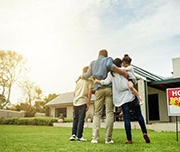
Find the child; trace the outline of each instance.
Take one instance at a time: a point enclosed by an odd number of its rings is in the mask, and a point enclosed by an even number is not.
[[[143,101],[140,95],[139,96],[139,92],[134,88],[135,87],[133,86],[137,84],[137,80],[135,76],[133,66],[131,64],[132,59],[130,58],[128,54],[125,54],[122,60],[123,67],[121,68],[128,72],[129,77],[128,78],[128,86],[129,88],[134,94],[138,99],[139,100],[139,104],[142,105],[143,103]]]
[[[79,79],[76,81],[76,85],[74,93],[73,106],[74,111],[73,114],[73,120],[72,135],[69,140],[72,141],[74,141],[76,138],[77,136],[77,141],[83,142],[88,140],[86,139],[84,139],[83,136],[84,121],[86,113],[86,112],[89,108],[91,99],[92,81],[91,79]],[[87,72],[88,68],[87,66],[83,68],[83,73]]]

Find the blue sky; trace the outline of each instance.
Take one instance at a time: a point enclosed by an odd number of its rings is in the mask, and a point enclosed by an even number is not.
[[[0,0],[0,49],[17,51],[24,56],[28,60],[28,64],[31,68],[29,75],[30,79],[39,85],[45,93],[61,93],[73,91],[75,86],[75,80],[81,73],[83,66],[89,65],[91,61],[97,58],[99,50],[104,48],[109,51],[109,56],[122,58],[126,52],[133,58],[133,64],[160,76],[169,77],[172,71],[172,58],[180,57],[180,0],[104,0],[106,1],[98,0],[36,0]]]

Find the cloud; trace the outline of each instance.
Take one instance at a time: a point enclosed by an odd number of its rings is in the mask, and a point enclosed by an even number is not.
[[[180,56],[179,51],[180,47],[179,42],[180,28],[180,22],[178,14],[180,14],[180,2],[176,0],[153,0],[149,1],[135,0],[108,0],[104,1],[100,0],[80,0],[76,1],[72,0],[63,1],[57,0],[50,1],[50,0],[1,0],[0,3],[0,49],[6,49],[15,50],[27,57],[32,70],[30,75],[48,92],[62,92],[74,89],[74,82],[81,72],[82,67],[89,64],[92,60],[97,58],[99,50],[103,48],[107,49],[111,57],[122,57],[124,53],[128,53],[133,59],[133,64],[141,67],[154,73],[166,75],[172,71],[171,62],[172,57]],[[161,67],[163,62],[166,69]]]

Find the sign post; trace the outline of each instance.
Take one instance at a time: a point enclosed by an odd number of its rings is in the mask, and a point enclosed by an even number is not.
[[[170,88],[166,90],[167,94],[167,99],[168,115],[171,116],[176,116],[176,139],[178,142],[178,116],[180,116],[180,88]]]

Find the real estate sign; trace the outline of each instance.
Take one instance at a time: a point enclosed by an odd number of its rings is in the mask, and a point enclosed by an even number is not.
[[[166,90],[167,95],[167,99],[168,113],[169,116],[180,116],[180,88],[170,88]]]

